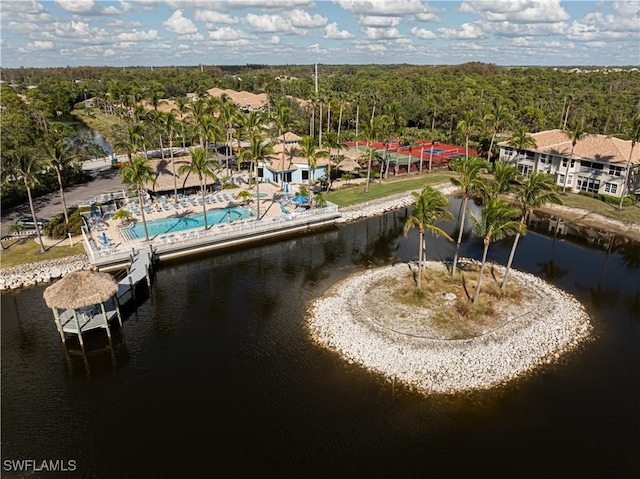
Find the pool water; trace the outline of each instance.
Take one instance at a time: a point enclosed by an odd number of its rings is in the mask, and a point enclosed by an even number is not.
[[[150,238],[154,236],[177,232],[200,227],[204,228],[204,213],[195,214],[195,215],[180,217],[171,217],[159,220],[147,221],[147,229]],[[207,225],[209,226],[231,221],[250,218],[256,215],[252,211],[241,207],[233,207],[229,208],[217,209],[207,211]],[[132,227],[124,231],[123,234],[127,240],[144,239],[145,237],[144,225],[141,220]]]

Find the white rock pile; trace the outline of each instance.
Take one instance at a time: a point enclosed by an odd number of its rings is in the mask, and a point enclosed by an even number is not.
[[[389,380],[394,379],[419,392],[447,394],[489,388],[504,384],[542,365],[558,361],[561,356],[575,349],[591,337],[592,326],[584,308],[575,298],[532,275],[512,270],[510,274],[511,280],[543,297],[544,301],[523,305],[521,314],[508,320],[503,327],[469,339],[455,340],[432,339],[403,334],[381,326],[378,322],[357,313],[363,311],[357,306],[368,286],[382,279],[391,280],[406,271],[406,265],[397,265],[360,273],[335,286],[322,297],[312,302],[308,310],[308,325],[313,339],[320,344],[338,352],[347,360],[384,376]]]
[[[48,282],[62,277],[66,274],[81,269],[90,269],[91,266],[86,255],[83,254],[61,258],[48,260],[0,269],[0,290],[7,290],[33,286],[39,283]]]

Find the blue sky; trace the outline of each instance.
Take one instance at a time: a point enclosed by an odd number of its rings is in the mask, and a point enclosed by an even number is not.
[[[491,0],[487,1],[357,0],[148,0],[126,1],[65,0],[45,1],[22,0],[0,0],[0,67],[35,67],[99,65],[130,66],[282,64],[376,64],[406,63],[423,65],[454,64],[476,61],[506,65],[539,65],[556,66],[579,65],[617,66],[640,65],[640,1]]]

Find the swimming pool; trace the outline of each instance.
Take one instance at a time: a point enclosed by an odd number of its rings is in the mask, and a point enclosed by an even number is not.
[[[180,217],[171,217],[159,220],[147,221],[147,229],[150,238],[157,236],[200,227],[204,228],[204,213],[200,213],[195,215]],[[209,226],[231,221],[250,218],[256,215],[252,211],[241,207],[230,207],[232,208],[215,209],[207,211],[207,225]],[[140,219],[134,226],[123,231],[124,237],[128,240],[141,239],[145,238],[144,224]]]

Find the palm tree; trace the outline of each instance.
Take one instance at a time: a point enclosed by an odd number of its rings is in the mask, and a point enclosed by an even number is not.
[[[278,130],[278,135],[282,145],[282,159],[280,184],[280,190],[284,191],[284,181],[285,175],[284,171],[285,165],[285,130],[289,128],[292,123],[292,112],[284,99],[280,99],[276,103],[272,112],[272,120],[275,124]]]
[[[354,119],[355,127],[355,134],[354,136],[356,140],[356,149],[358,145],[358,140],[360,136],[359,132],[360,110],[360,104],[363,99],[363,94],[360,92],[355,92],[350,95],[349,99],[349,103],[355,103],[356,107],[355,120]]]
[[[478,120],[478,116],[474,110],[466,110],[463,115],[463,119],[460,120],[457,124],[457,129],[461,131],[465,137],[465,155],[468,160],[469,156],[469,138],[471,134],[476,131]]]
[[[556,191],[555,180],[553,176],[549,174],[540,172],[531,172],[524,182],[518,188],[518,201],[520,209],[522,213],[521,220],[522,225],[526,225],[529,216],[532,211],[548,203],[561,204],[561,200]],[[510,253],[500,289],[504,290],[506,285],[507,279],[510,269],[521,234],[518,232],[515,237]]]
[[[576,143],[582,139],[588,134],[584,128],[584,122],[576,122],[571,130],[567,131],[566,132],[570,140],[572,145],[569,159],[567,162],[567,166],[565,170],[565,176],[563,185],[562,190],[562,194],[566,194],[566,187],[568,182],[569,170],[573,161],[573,156]]]
[[[426,258],[426,243],[425,232],[429,232],[436,236],[442,236],[453,242],[453,240],[445,231],[434,224],[440,221],[454,221],[454,217],[449,210],[449,203],[445,196],[440,192],[430,187],[426,187],[419,193],[411,192],[415,202],[415,206],[405,223],[404,228],[404,233],[406,237],[409,230],[413,227],[417,227],[419,232],[418,271],[417,287],[421,289],[421,281],[424,261]]]
[[[504,201],[499,199],[494,198],[487,201],[482,208],[481,218],[476,218],[472,211],[470,214],[473,224],[474,233],[482,239],[484,245],[481,265],[474,294],[473,303],[477,305],[488,251],[491,242],[498,241],[518,233],[523,234],[526,232],[526,226],[519,221],[515,220],[520,214],[520,210]]]
[[[39,226],[37,222],[31,191],[33,187],[40,183],[39,176],[46,167],[46,162],[38,157],[32,148],[21,146],[11,154],[13,161],[10,163],[8,171],[3,170],[3,182],[10,181],[12,178],[21,179],[27,192],[29,205],[36,231],[38,241],[40,248],[40,253],[45,253],[44,247]]]
[[[115,143],[114,148],[118,151],[122,151],[126,154],[130,164],[139,150],[139,147],[144,140],[141,124],[129,124],[125,132],[125,138]]]
[[[365,192],[369,193],[369,188],[371,169],[372,160],[374,148],[372,146],[373,142],[379,138],[382,135],[387,117],[385,115],[372,118],[366,125],[362,132],[362,135],[367,142],[368,149],[369,153],[368,158],[367,175],[365,187]]]
[[[502,105],[496,100],[493,106],[493,112],[486,115],[485,119],[491,122],[492,126],[492,135],[489,149],[488,154],[488,160],[493,163],[493,147],[497,133],[499,130],[509,118],[510,114],[506,107]]]
[[[627,187],[629,180],[629,175],[631,168],[632,158],[632,154],[636,144],[640,139],[640,115],[637,115],[633,118],[630,129],[630,134],[631,146],[627,163],[627,168],[625,174],[624,182],[622,186],[621,198],[619,204],[618,209],[622,209]]]
[[[170,154],[172,170],[174,181],[174,199],[178,200],[177,199],[178,195],[177,190],[177,178],[175,166],[175,162],[173,148],[173,142],[174,136],[178,131],[178,123],[176,117],[172,111],[162,117],[162,126],[167,136],[169,143]]]
[[[506,143],[514,149],[513,158],[517,159],[516,160],[516,168],[518,167],[517,156],[522,151],[527,149],[536,148],[537,146],[535,139],[527,133],[525,128],[521,127],[516,130],[512,135]]]
[[[48,165],[51,165],[56,173],[63,207],[63,212],[66,224],[69,222],[63,184],[62,179],[62,172],[65,166],[77,158],[69,145],[66,145],[62,139],[58,139],[49,144],[46,149],[49,155]]]
[[[208,230],[207,220],[206,201],[205,203],[206,193],[206,179],[210,178],[215,181],[216,177],[214,170],[219,168],[218,162],[212,159],[207,157],[206,151],[199,148],[197,148],[191,151],[191,162],[190,162],[179,167],[178,173],[181,175],[188,173],[192,173],[198,176],[200,184],[203,212],[204,226],[204,230]]]
[[[467,203],[469,199],[474,191],[482,191],[485,187],[484,179],[480,175],[484,169],[488,167],[487,162],[480,158],[475,157],[469,158],[461,158],[456,161],[449,163],[453,169],[461,174],[460,178],[454,177],[450,178],[451,183],[458,188],[462,190],[462,200],[459,217],[459,230],[454,258],[452,268],[452,275],[455,275],[459,253],[459,250],[464,230]]]
[[[326,147],[328,148],[330,152],[335,149],[338,153],[334,156],[340,157],[340,151],[348,149],[348,144],[339,142],[339,137],[334,131],[330,131],[325,134],[324,142]],[[333,162],[334,157],[330,155],[330,159],[328,167],[328,173],[327,173],[329,180],[328,189],[330,189],[332,181],[331,177]]]
[[[148,232],[145,214],[143,206],[143,193],[146,189],[146,185],[149,183],[155,184],[155,175],[152,167],[146,158],[138,157],[134,157],[130,164],[123,166],[120,171],[123,183],[131,186],[135,188],[138,196],[145,234],[146,241],[149,241],[149,237]]]
[[[494,175],[494,180],[486,184],[486,188],[485,193],[490,197],[497,197],[511,193],[519,184],[520,173],[515,166],[505,162],[498,161],[493,164],[489,163],[490,173]]]
[[[329,151],[319,149],[315,143],[315,139],[309,135],[304,135],[299,145],[301,153],[307,158],[308,166],[308,181],[309,199],[311,202],[312,191],[311,184],[312,172],[317,166],[317,160],[321,158],[329,158]]]
[[[257,219],[260,220],[260,197],[259,188],[260,180],[258,176],[258,169],[259,163],[264,161],[268,155],[273,153],[273,148],[271,144],[264,141],[263,135],[256,134],[251,137],[249,148],[244,150],[239,154],[239,158],[243,160],[250,161],[255,165],[256,181],[257,214]]]

